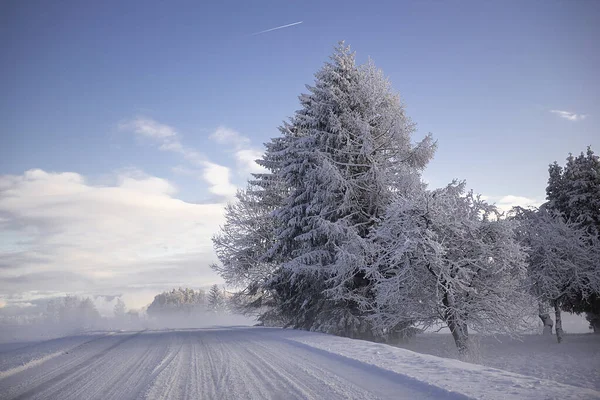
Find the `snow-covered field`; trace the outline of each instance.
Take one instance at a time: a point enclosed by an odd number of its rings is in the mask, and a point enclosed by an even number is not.
[[[600,335],[588,334],[566,334],[563,343],[558,344],[554,336],[528,335],[516,340],[507,337],[474,339],[473,346],[475,348],[472,362],[479,364],[504,370],[540,378],[547,379],[572,385],[600,390]],[[400,347],[421,353],[448,358],[458,358],[455,344],[450,334],[423,334],[416,337],[407,344],[400,345]]]
[[[600,392],[449,359],[439,358],[385,345],[308,332],[270,328],[231,327],[225,328],[106,333],[70,337],[0,349],[0,399],[165,399],[169,398],[240,399],[461,399],[469,398],[492,399],[600,399]]]

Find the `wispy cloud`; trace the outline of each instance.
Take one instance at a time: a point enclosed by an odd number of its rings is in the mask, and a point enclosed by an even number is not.
[[[562,118],[572,121],[579,121],[584,119],[588,116],[587,115],[583,114],[572,113],[572,112],[561,110],[550,110],[550,112],[555,114]]]
[[[269,32],[286,28],[301,24],[303,23],[303,21],[300,21],[292,23],[289,24],[276,27],[265,30],[258,32],[252,34],[252,36],[263,34]]]
[[[124,131],[128,131],[143,137],[149,138],[157,144],[159,150],[171,152],[179,154],[190,163],[202,169],[198,176],[209,185],[208,190],[212,194],[224,197],[228,199],[235,195],[236,191],[236,187],[231,183],[230,178],[231,174],[229,168],[209,161],[205,155],[190,147],[184,145],[179,134],[175,128],[159,122],[147,117],[137,117],[133,119],[119,124],[119,128]],[[212,135],[216,135],[223,141],[236,141],[242,139],[236,139],[235,135],[242,137],[235,132],[220,128]],[[177,172],[181,172],[180,168]]]
[[[143,116],[139,116],[131,120],[120,123],[119,128],[120,130],[134,133],[137,137],[147,138],[153,141],[157,144],[159,149],[163,151],[167,151],[181,154],[187,160],[196,164],[200,164],[206,159],[202,154],[191,148],[184,146],[181,141],[180,135],[174,127],[161,123],[151,118]]]
[[[207,190],[212,194],[221,197],[226,200],[230,199],[235,195],[237,188],[232,182],[232,175],[234,175],[229,167],[212,162],[203,154],[192,148],[185,145],[182,141],[181,136],[175,128],[148,117],[140,116],[133,119],[119,124],[120,130],[130,132],[136,135],[150,140],[160,150],[179,154],[195,168],[187,168],[180,165],[172,169],[173,173],[197,176],[208,184]],[[239,177],[247,177],[249,173],[256,173],[265,172],[265,169],[254,162],[262,156],[262,150],[252,147],[250,139],[237,131],[224,126],[220,126],[208,137],[213,141],[227,148],[233,156],[236,166],[234,173]]]
[[[224,146],[228,146],[233,150],[233,154],[236,160],[237,168],[241,175],[246,175],[249,173],[256,173],[265,172],[266,170],[255,162],[258,159],[263,155],[262,151],[252,147],[250,139],[242,135],[238,132],[229,128],[221,126],[214,133],[210,135],[210,139]]]
[[[143,117],[138,117],[132,120],[124,122],[119,125],[120,129],[125,130],[130,130],[138,135],[155,139],[161,139],[163,140],[167,138],[177,136],[177,133],[175,129],[167,125],[159,123],[151,119]]]
[[[210,136],[210,139],[220,144],[224,144],[231,145],[235,146],[236,148],[240,148],[248,146],[250,142],[249,138],[242,135],[238,132],[232,129],[223,126],[219,126]]]

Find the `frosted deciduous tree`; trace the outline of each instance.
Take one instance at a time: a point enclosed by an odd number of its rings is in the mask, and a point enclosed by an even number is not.
[[[499,219],[495,208],[469,192],[465,194],[465,184],[454,182],[445,188],[432,191],[419,191],[410,196],[398,198],[389,208],[375,235],[377,260],[366,276],[375,282],[374,320],[381,329],[392,327],[403,321],[416,322],[426,326],[442,320],[450,329],[460,354],[465,357],[469,351],[469,328],[481,333],[516,333],[520,327],[527,307],[523,286],[526,275],[525,253],[515,238],[511,222]]]
[[[65,331],[79,331],[93,328],[97,326],[101,319],[99,312],[91,299],[87,298],[81,298],[74,296],[65,296],[67,297],[58,298],[50,300],[47,305],[45,315],[47,321],[58,326]]]
[[[204,291],[200,290],[195,290],[188,288],[179,288],[166,291],[155,296],[154,300],[148,307],[147,311],[148,315],[157,317],[180,314],[189,314],[193,312],[202,311],[206,308],[206,298]]]
[[[268,208],[255,188],[250,186],[246,189],[238,191],[235,202],[231,203],[226,206],[225,216],[226,220],[225,224],[213,238],[213,244],[220,263],[212,266],[225,280],[228,284],[240,287],[248,288],[259,284],[270,276],[273,267],[261,260],[271,244],[271,238],[273,229]]]
[[[217,234],[212,237],[213,245],[220,262],[212,265],[229,286],[238,289],[235,302],[240,312],[266,314],[264,318],[273,318],[276,312],[272,283],[279,266],[268,258],[268,253],[275,241],[275,223],[272,213],[281,203],[285,189],[271,172],[254,174],[246,189],[238,191],[235,202],[228,204],[225,211],[225,223]],[[283,137],[272,139],[266,146],[266,154],[257,162],[271,171],[277,171],[282,157],[285,157],[283,142],[285,141],[286,126],[281,128]]]
[[[575,301],[587,302],[593,295],[600,292],[600,275],[597,270],[600,259],[600,243],[595,235],[591,235],[587,229],[579,224],[564,220],[560,214],[553,212],[542,206],[539,210],[533,209],[528,210],[518,207],[512,210],[513,219],[519,221],[520,225],[517,230],[520,241],[526,246],[528,270],[528,274],[532,292],[543,305],[549,304],[555,309],[556,326],[555,331],[559,344],[563,339],[563,333],[561,319],[561,308],[567,307]]]

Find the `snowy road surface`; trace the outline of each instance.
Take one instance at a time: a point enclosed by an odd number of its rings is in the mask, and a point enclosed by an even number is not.
[[[598,392],[526,377],[510,373],[420,354],[388,346],[312,333],[264,328],[216,328],[210,329],[131,332],[76,336],[27,345],[0,352],[0,399],[321,399],[434,399],[499,398],[553,398],[546,391],[561,399],[578,398],[600,398]],[[397,370],[409,367],[411,375]],[[388,368],[387,362],[393,362],[393,368]]]

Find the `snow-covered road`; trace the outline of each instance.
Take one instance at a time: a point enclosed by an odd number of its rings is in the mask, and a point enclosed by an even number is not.
[[[436,364],[439,359],[381,345],[318,334],[263,328],[215,328],[210,329],[131,332],[78,336],[53,340],[6,351],[0,353],[0,399],[7,399],[311,399],[460,399],[477,397],[494,398],[493,390],[489,397],[487,390],[463,393],[443,384],[439,386],[380,366],[365,359],[365,354],[379,354],[382,348],[399,357],[418,357],[404,361],[415,362],[418,368],[446,369],[445,364]],[[477,386],[491,381],[479,372],[468,371],[471,377],[479,379]],[[352,343],[360,350],[355,359],[343,354]],[[540,395],[539,388],[521,388],[520,394]],[[459,369],[446,371],[460,381]],[[499,388],[498,393],[506,395],[509,389]],[[563,385],[558,394],[570,388]]]
[[[386,375],[359,363],[349,365],[339,358],[331,357],[317,350],[312,351],[271,335],[262,335],[258,329],[204,329],[200,330],[152,331],[96,336],[76,345],[65,339],[65,349],[55,349],[50,354],[11,368],[0,381],[1,398],[12,399],[176,399],[265,399],[269,398],[288,399],[326,398],[330,399],[403,398],[409,399],[438,398],[442,392],[421,390],[391,374]],[[28,352],[27,348],[12,351],[2,356],[14,356]],[[40,349],[34,349],[33,355],[39,354]]]

